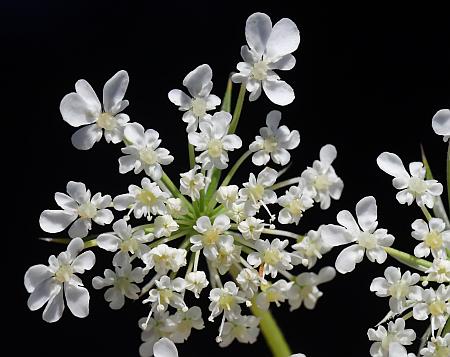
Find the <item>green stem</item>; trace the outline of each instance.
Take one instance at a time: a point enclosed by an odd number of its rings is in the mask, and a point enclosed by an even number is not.
[[[164,244],[170,241],[177,239],[186,235],[191,231],[188,229],[186,230],[178,231],[178,232],[168,237],[163,238],[153,242],[147,246],[149,246],[149,248],[151,248],[155,247],[161,244]]]
[[[447,318],[447,320],[442,332],[441,336],[445,336],[448,333],[450,333],[450,318]]]
[[[194,147],[193,145],[189,143],[188,146],[189,157],[190,169],[192,169],[195,165],[195,156]]]
[[[233,115],[233,117],[229,130],[229,134],[233,134],[236,131],[239,120],[242,110],[246,92],[246,87],[245,83],[241,84],[241,85],[238,97]]]
[[[229,172],[221,184],[221,186],[227,186],[236,172],[242,164],[252,153],[252,152],[248,150],[238,159]]]
[[[447,191],[448,197],[449,211],[450,213],[450,140],[449,143],[447,154]]]
[[[270,311],[264,311],[258,308],[254,302],[250,308],[252,312],[255,316],[260,318],[260,327],[264,337],[274,357],[289,357],[292,353],[283,334],[280,329],[277,323],[273,317]]]
[[[295,184],[298,184],[300,181],[300,177],[296,177],[294,178],[293,178],[277,183],[270,187],[271,190],[275,190],[288,186]]]
[[[230,77],[227,82],[227,84],[225,94],[223,99],[222,104],[221,110],[228,112],[232,111],[231,110],[231,103],[232,87],[233,83],[232,82],[231,77]]]
[[[192,209],[192,206],[188,200],[182,195],[178,189],[171,180],[166,174],[164,171],[163,174],[161,178],[161,180],[172,194],[175,197],[177,197],[181,199],[184,203],[188,209]]]
[[[427,220],[429,221],[433,218],[432,217],[430,213],[426,207],[424,206],[420,206]]]
[[[395,259],[400,262],[408,266],[421,271],[425,271],[426,270],[432,266],[432,262],[422,259],[416,257],[407,253],[398,250],[393,248],[388,247],[384,247],[385,252]]]

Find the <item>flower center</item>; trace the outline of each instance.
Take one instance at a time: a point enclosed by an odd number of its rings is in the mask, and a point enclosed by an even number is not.
[[[220,297],[219,302],[220,307],[225,310],[231,310],[231,307],[234,303],[234,298],[232,295],[228,294],[225,294]]]
[[[282,299],[282,297],[280,293],[276,290],[275,289],[271,289],[267,291],[266,294],[267,301],[272,302],[276,302]]]
[[[268,249],[264,254],[264,262],[270,265],[274,266],[278,264],[281,259],[281,254],[279,250],[271,248],[272,249]]]
[[[409,285],[406,283],[402,281],[397,281],[399,282],[395,282],[392,286],[390,286],[388,290],[391,296],[395,298],[395,299],[399,299],[407,296],[409,292]]]
[[[206,115],[206,101],[202,98],[194,98],[192,102],[192,110],[193,114],[197,117],[202,118]]]
[[[208,144],[208,154],[213,158],[217,158],[221,156],[223,148],[223,145],[221,141],[217,139],[212,139]]]
[[[316,179],[314,183],[315,188],[320,191],[321,190],[326,190],[330,186],[330,182],[327,175],[319,175]]]
[[[446,305],[444,301],[438,300],[436,300],[429,305],[429,310],[432,315],[435,316],[444,314],[445,311],[446,313]]]
[[[264,142],[263,146],[265,151],[269,153],[274,152],[278,145],[277,139],[276,141],[275,137],[272,136],[264,140]]]
[[[396,342],[397,340],[395,336],[396,335],[389,334],[388,332],[387,336],[384,337],[381,342],[382,348],[385,351],[389,351],[389,346],[392,342]]]
[[[219,237],[219,232],[214,228],[212,228],[210,229],[204,233],[203,237],[203,241],[205,245],[214,245],[218,239]]]
[[[115,117],[109,113],[101,113],[96,122],[97,126],[108,131],[114,129],[117,125],[117,121]]]
[[[69,281],[73,272],[72,267],[69,265],[61,265],[57,271],[56,270],[55,276],[56,280],[62,283]]]
[[[157,161],[157,156],[155,151],[151,148],[148,147],[140,151],[139,155],[141,160],[147,164],[150,165],[154,165]]]
[[[137,198],[140,202],[146,206],[150,206],[154,205],[157,201],[157,197],[150,191],[145,190],[141,190],[137,197]]]
[[[441,234],[435,231],[431,231],[431,232],[427,234],[424,240],[426,245],[432,249],[438,249],[442,247],[443,241]]]
[[[114,285],[116,287],[124,294],[126,291],[130,283],[127,277],[120,277],[116,279]]]
[[[411,177],[409,180],[409,186],[410,190],[418,194],[422,194],[426,192],[427,188],[425,181],[416,177]]]
[[[263,196],[264,192],[264,186],[260,185],[262,184],[257,184],[254,186],[249,188],[250,193],[253,198],[256,202],[261,200]]]
[[[128,239],[126,240],[125,240],[120,243],[120,247],[121,251],[125,252],[129,252],[132,254],[134,254],[138,249],[138,241],[137,243],[136,239]]]
[[[301,214],[304,210],[304,206],[300,200],[301,199],[295,198],[289,204],[288,208],[292,215],[297,216],[301,215]]]
[[[377,247],[377,241],[374,235],[370,233],[366,232],[361,232],[359,236],[358,241],[359,245],[367,249],[372,249],[376,247]]]
[[[160,299],[163,303],[164,303],[168,304],[173,295],[173,291],[170,289],[161,289],[160,291],[159,289]]]
[[[92,202],[87,202],[85,203],[84,203],[78,207],[78,213],[81,218],[87,219],[91,219],[95,217],[97,213],[97,209],[94,204],[90,203]]]
[[[253,65],[253,67],[251,71],[251,75],[254,79],[259,80],[265,80],[267,76],[267,72],[268,68],[267,63],[264,61],[259,61]]]

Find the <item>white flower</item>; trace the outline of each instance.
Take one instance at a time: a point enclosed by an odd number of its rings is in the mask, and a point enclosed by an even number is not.
[[[425,271],[428,275],[426,280],[441,283],[450,283],[450,260],[446,257],[446,253],[442,253],[442,257],[438,257],[434,259],[431,267]]]
[[[144,177],[141,182],[142,188],[135,185],[130,185],[128,189],[130,193],[120,195],[114,198],[113,205],[114,203],[114,208],[120,211],[127,210],[131,211],[126,215],[129,215],[132,210],[136,219],[146,216],[149,221],[152,215],[159,215],[166,214],[167,210],[165,206],[165,202],[171,196],[167,193],[162,191],[156,182],[151,182],[149,178]]]
[[[186,214],[187,214],[188,210],[181,199],[179,198],[174,198],[172,197],[167,199],[166,203],[166,207],[168,211],[169,214],[174,217],[180,217]]]
[[[201,292],[204,288],[208,286],[209,283],[206,277],[206,276],[205,272],[201,271],[197,271],[193,272],[189,272],[186,276],[185,278],[186,284],[186,290],[192,291],[197,299],[198,298],[199,298]]]
[[[314,160],[312,167],[308,167],[302,174],[301,176],[304,180],[307,188],[312,191],[312,196],[315,201],[320,203],[321,210],[329,208],[331,202],[331,198],[337,200],[340,198],[343,188],[343,182],[336,174],[334,169],[331,164],[336,159],[337,153],[336,149],[332,144],[327,144],[321,148],[319,156],[321,160]]]
[[[450,297],[450,287],[443,284],[441,284],[436,291],[432,288],[426,289],[422,289],[421,287],[417,286],[414,291],[410,294],[410,298],[418,302],[413,306],[413,317],[417,320],[426,320],[430,314],[431,316],[431,327],[433,331],[437,329],[442,328],[445,324],[449,314],[450,314],[450,305],[449,301]]]
[[[154,268],[155,271],[160,274],[166,274],[170,270],[177,272],[181,267],[186,265],[186,259],[187,251],[184,249],[180,249],[171,247],[165,244],[159,244],[143,256],[143,261],[145,262],[147,270]]]
[[[144,317],[139,320],[138,324],[143,330],[141,334],[141,338],[143,341],[139,349],[140,356],[144,357],[148,357],[153,356],[153,348],[156,342],[162,337],[168,337],[170,333],[165,332],[168,319],[169,315],[169,312],[163,312],[155,311],[151,318]]]
[[[195,173],[200,167],[197,165],[195,165],[194,168],[185,173],[180,174],[181,178],[180,181],[180,191],[183,195],[187,195],[191,197],[192,201],[200,199],[200,191],[204,189],[210,182],[210,178],[206,177],[201,173]]]
[[[218,256],[218,240],[233,238],[229,235],[222,234],[230,228],[230,219],[222,214],[215,218],[214,222],[212,225],[209,216],[203,216],[197,219],[196,224],[193,228],[201,235],[191,235],[190,241],[192,244],[191,251],[195,252],[203,248],[203,253],[206,258],[210,260],[215,260]]]
[[[374,197],[369,196],[360,200],[356,206],[357,223],[351,213],[346,210],[339,212],[337,216],[337,222],[343,226],[329,225],[325,226],[322,230],[322,236],[326,244],[334,247],[354,242],[356,243],[349,246],[342,251],[337,258],[336,263],[336,269],[343,274],[353,271],[356,264],[362,261],[365,252],[370,261],[381,264],[387,259],[387,254],[383,248],[391,246],[395,238],[384,229],[377,229],[377,205]]]
[[[375,292],[378,297],[390,297],[389,302],[390,309],[395,313],[401,313],[406,306],[407,298],[411,291],[411,287],[418,283],[420,279],[420,275],[416,273],[411,274],[411,271],[406,271],[402,276],[400,269],[390,266],[386,268],[384,274],[385,278],[382,277],[378,277],[373,280],[370,286],[370,290]]]
[[[432,337],[428,343],[426,347],[420,350],[420,354],[425,357],[445,357],[450,356],[450,333],[448,333],[443,337],[438,336],[436,337]]]
[[[254,316],[240,316],[236,319],[234,319],[224,323],[222,335],[222,340],[219,345],[222,347],[226,347],[232,343],[235,338],[241,343],[247,343],[251,344],[255,342],[259,333],[259,319]]]
[[[62,100],[60,106],[60,111],[63,119],[73,127],[84,126],[75,132],[72,137],[72,143],[77,149],[86,150],[92,148],[94,144],[100,140],[104,132],[105,138],[107,142],[119,143],[123,138],[123,127],[129,120],[128,115],[121,113],[129,104],[127,100],[123,100],[129,81],[128,75],[126,71],[121,70],[106,82],[103,89],[103,112],[101,103],[91,86],[86,80],[80,80],[76,82],[75,87],[76,92],[68,93]]]
[[[271,168],[266,167],[260,172],[257,177],[251,172],[249,176],[249,181],[243,184],[244,188],[239,190],[240,201],[245,203],[244,209],[246,214],[249,216],[253,216],[258,212],[261,205],[274,204],[277,199],[276,193],[272,190],[269,189],[275,182],[277,178],[277,171]]]
[[[322,258],[322,255],[326,253],[331,250],[331,246],[325,243],[323,239],[321,234],[323,225],[317,231],[311,230],[305,235],[301,241],[291,246],[296,251],[290,254],[293,260],[297,260],[309,269],[310,269],[316,264],[317,260]]]
[[[420,258],[429,256],[431,250],[433,257],[438,257],[441,253],[446,254],[446,249],[450,249],[450,230],[445,230],[446,225],[443,220],[439,218],[432,218],[428,223],[421,219],[415,220],[412,224],[413,232],[411,233],[412,237],[422,242],[415,247],[414,251],[414,255]]]
[[[264,221],[260,219],[258,219],[254,217],[248,217],[248,218],[238,224],[238,229],[244,238],[244,239],[251,240],[257,240],[259,239],[264,228]]]
[[[437,112],[433,117],[432,122],[432,126],[435,133],[439,135],[443,135],[443,140],[447,142],[450,136],[450,110],[448,109],[442,109]]]
[[[153,345],[153,353],[154,357],[178,357],[178,353],[177,349],[175,345],[170,339],[163,337]]]
[[[215,288],[210,291],[209,298],[211,302],[208,309],[212,312],[208,320],[213,321],[215,317],[219,315],[224,311],[224,317],[229,320],[240,316],[241,310],[239,304],[244,302],[245,300],[239,292],[239,289],[234,282],[230,281],[225,283],[223,288]]]
[[[238,198],[238,190],[239,190],[238,186],[234,185],[230,185],[228,186],[223,186],[219,187],[216,193],[215,197],[217,202],[222,204],[226,207],[230,209],[231,209],[232,205],[235,203]]]
[[[169,338],[176,343],[182,343],[187,340],[191,333],[192,328],[199,330],[204,329],[204,322],[202,318],[202,314],[201,309],[197,306],[193,306],[185,312],[181,311],[177,311],[174,315],[169,317],[164,328],[170,333]]]
[[[407,172],[401,160],[396,154],[385,152],[378,156],[377,161],[378,166],[386,173],[394,177],[392,183],[395,188],[401,190],[396,196],[399,203],[411,205],[414,200],[414,198],[419,206],[433,208],[435,198],[443,193],[443,186],[435,180],[425,180],[426,170],[424,167],[422,162],[413,162],[409,164],[409,170],[411,175]]]
[[[141,259],[145,253],[149,251],[148,245],[144,244],[153,241],[153,234],[145,234],[144,230],[138,230],[134,232],[132,228],[124,219],[120,219],[113,224],[114,234],[108,233],[100,234],[96,239],[97,245],[102,249],[113,252],[120,251],[113,257],[113,264],[116,266],[123,266],[128,260],[128,254],[135,255]]]
[[[242,146],[242,141],[236,134],[227,134],[232,117],[229,113],[223,111],[215,113],[209,121],[202,121],[199,125],[200,133],[194,132],[190,132],[188,135],[189,143],[195,146],[195,151],[203,151],[196,159],[196,162],[202,164],[202,168],[208,170],[213,168],[224,169],[228,167],[228,151],[234,151]]]
[[[134,169],[134,173],[137,174],[144,170],[146,174],[156,181],[158,181],[162,176],[163,171],[161,165],[168,165],[175,159],[170,154],[168,150],[164,148],[159,148],[161,141],[159,138],[159,133],[152,129],[144,130],[143,126],[137,123],[131,123],[126,126],[124,132],[124,137],[129,143],[129,145],[121,149],[125,156],[120,157],[119,160],[120,167],[119,168],[120,173],[126,173]]]
[[[287,240],[282,241],[276,237],[273,241],[265,240],[257,240],[255,243],[255,248],[258,252],[252,252],[246,257],[249,264],[256,268],[263,264],[264,268],[263,269],[264,275],[270,274],[272,278],[276,277],[278,272],[284,272],[293,268],[291,261],[291,254],[283,250],[287,247],[289,241]]]
[[[225,236],[218,239],[217,244],[217,249],[218,253],[217,258],[213,261],[213,266],[216,267],[221,275],[225,274],[229,269],[233,263],[239,262],[240,255],[241,251],[241,247],[234,245],[234,240],[232,236]]]
[[[169,215],[163,215],[161,216],[157,216],[154,221],[154,236],[157,238],[164,237],[168,237],[174,232],[178,230],[179,226],[173,218]]]
[[[299,308],[303,303],[307,309],[314,309],[317,301],[323,294],[317,287],[320,284],[331,281],[336,275],[335,269],[331,267],[323,267],[318,274],[310,272],[300,274],[295,281],[295,285],[293,285],[288,293],[290,308],[291,311]]]
[[[49,265],[47,266],[41,264],[30,267],[25,274],[24,283],[26,290],[31,294],[28,300],[28,308],[33,311],[40,309],[43,305],[47,303],[42,315],[43,319],[47,322],[56,322],[61,318],[64,308],[63,290],[69,308],[73,315],[80,318],[86,317],[89,312],[89,294],[88,289],[84,288],[80,278],[76,274],[83,274],[85,270],[90,270],[95,263],[95,256],[93,252],[87,251],[79,255],[85,246],[81,238],[75,238],[69,242],[66,252],[61,252],[56,258],[53,254],[49,258]]]
[[[39,220],[40,226],[45,232],[52,233],[57,233],[62,231],[68,227],[73,222],[74,222],[69,229],[68,233],[71,238],[77,237],[82,238],[86,237],[92,226],[91,220],[100,225],[110,224],[114,218],[112,213],[108,208],[111,202],[111,197],[108,195],[102,196],[100,192],[96,194],[91,198],[91,190],[86,190],[86,186],[80,182],[70,181],[67,185],[67,191],[68,195],[59,192],[55,193],[55,202],[64,210],[46,210],[42,212]]]
[[[185,283],[184,279],[179,277],[172,280],[167,276],[165,275],[155,282],[156,288],[150,290],[148,298],[143,301],[143,303],[151,302],[153,303],[157,303],[157,311],[166,311],[169,305],[177,309],[181,309],[183,311],[187,311],[188,309],[181,294],[185,289]]]
[[[370,355],[373,357],[384,357],[395,356],[395,354],[391,353],[392,349],[392,345],[395,345],[394,351],[400,348],[404,353],[406,357],[406,350],[403,346],[412,344],[416,337],[414,330],[410,329],[405,329],[405,321],[403,318],[399,318],[394,321],[396,322],[390,321],[388,324],[388,330],[383,326],[378,326],[377,330],[370,328],[367,334],[370,341],[375,341],[370,348]]]
[[[256,136],[254,142],[249,145],[249,150],[254,153],[252,157],[252,162],[258,166],[266,165],[271,158],[275,164],[286,165],[290,160],[290,154],[288,151],[296,148],[300,142],[300,136],[297,130],[290,131],[286,125],[279,127],[279,125],[281,118],[281,112],[274,110],[269,112],[266,118],[266,123],[267,127],[262,127],[260,130],[260,136]]]
[[[237,68],[240,72],[232,76],[233,81],[239,83],[244,83],[250,94],[249,100],[254,101],[260,96],[262,88],[269,99],[274,103],[280,105],[286,105],[291,103],[295,97],[292,87],[285,82],[280,80],[280,77],[272,70],[291,70],[295,65],[295,58],[290,54],[298,48],[300,41],[300,35],[297,26],[290,19],[284,18],[277,22],[273,27],[269,16],[263,13],[255,13],[248,18],[246,24],[245,33],[248,46],[242,46],[241,53],[244,62],[238,63]]]
[[[289,294],[291,289],[294,282],[288,282],[282,279],[281,279],[272,284],[272,283],[265,281],[261,281],[261,291],[258,295],[256,299],[256,303],[259,308],[266,311],[269,309],[271,303],[275,303],[277,307],[278,306],[287,299],[289,298]]]
[[[233,203],[229,209],[226,213],[228,217],[232,219],[234,222],[239,223],[246,219],[247,215],[245,211],[245,204],[243,203]]]
[[[192,98],[179,89],[173,89],[168,94],[169,100],[174,104],[178,106],[180,111],[186,111],[183,115],[182,120],[188,124],[186,131],[189,133],[197,130],[199,122],[208,118],[211,116],[206,111],[214,110],[221,102],[220,98],[215,95],[210,94],[213,86],[212,80],[212,71],[209,65],[204,64],[199,66],[188,74],[183,80],[183,84],[188,90]]]
[[[246,297],[251,298],[256,294],[261,283],[261,279],[257,271],[253,269],[247,268],[243,268],[236,277],[236,281],[240,284],[241,290],[245,293]]]
[[[140,289],[135,283],[141,283],[145,275],[146,275],[143,269],[139,267],[132,269],[130,262],[125,262],[121,267],[115,267],[115,272],[109,269],[105,269],[104,273],[105,279],[99,276],[93,277],[92,284],[95,289],[101,289],[107,286],[112,286],[105,291],[104,296],[105,300],[110,302],[109,307],[116,310],[123,307],[126,297],[133,300],[137,300]]]
[[[300,219],[303,215],[303,212],[312,207],[314,202],[311,196],[311,192],[305,189],[305,184],[302,178],[297,186],[292,186],[287,190],[285,195],[279,197],[277,201],[279,205],[283,207],[280,211],[278,215],[278,221],[282,224],[289,224],[293,223],[298,224]]]

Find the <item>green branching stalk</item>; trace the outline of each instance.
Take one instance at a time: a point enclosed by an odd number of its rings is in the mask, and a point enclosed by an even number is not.
[[[233,113],[233,117],[229,130],[228,134],[234,134],[236,130],[240,117],[242,110],[246,92],[246,87],[245,83],[243,83],[240,88],[238,97],[236,105]]]
[[[227,82],[226,90],[224,96],[221,109],[222,111],[231,112],[231,105],[232,91],[232,87],[233,83],[232,82],[231,77],[230,77]]]
[[[398,261],[410,267],[418,270],[423,272],[432,266],[432,262],[422,259],[416,257],[407,253],[398,250],[390,247],[384,247],[385,252]]]
[[[239,158],[230,170],[229,172],[221,184],[221,186],[227,186],[230,182],[236,172],[242,164],[252,153],[252,152],[248,150]]]
[[[189,157],[190,169],[192,169],[195,165],[195,155],[194,146],[192,144],[188,143],[188,149]]]
[[[168,189],[174,197],[177,197],[181,199],[188,209],[192,209],[192,206],[190,202],[182,195],[178,189],[166,174],[166,173],[163,172],[163,174],[161,178],[161,180],[163,183]]]

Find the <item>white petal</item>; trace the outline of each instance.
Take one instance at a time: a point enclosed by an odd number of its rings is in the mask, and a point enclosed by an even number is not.
[[[364,254],[364,249],[355,244],[348,247],[341,251],[341,252],[337,258],[336,263],[336,268],[340,273],[344,274],[353,271],[355,268],[356,264],[362,261]]]
[[[330,224],[323,227],[321,231],[321,236],[325,244],[332,247],[343,245],[354,241],[354,238],[348,233],[346,229],[340,226]]]
[[[66,228],[77,218],[77,214],[73,212],[64,211],[60,210],[46,210],[42,212],[40,217],[39,222],[41,229],[49,233],[57,233],[62,231]]]
[[[153,345],[153,353],[155,357],[178,357],[178,353],[177,349],[175,345],[172,341],[167,338],[163,337]]]
[[[75,210],[79,207],[78,206],[75,200],[71,197],[63,193],[57,192],[56,192],[54,197],[56,202],[59,206],[65,210]]]
[[[53,296],[58,293],[59,289],[61,289],[61,285],[55,282],[55,280],[50,278],[44,281],[35,288],[29,297],[27,303],[29,309],[33,311],[39,309]]]
[[[271,168],[266,167],[266,168],[261,171],[258,175],[257,180],[258,184],[260,184],[266,187],[270,187],[271,186],[276,182],[277,176],[277,171]]]
[[[368,231],[373,228],[376,222],[377,218],[377,207],[375,198],[373,196],[365,197],[358,202],[356,206],[356,211],[358,222],[360,226],[364,231]]]
[[[295,65],[296,64],[296,60],[294,56],[290,54],[286,54],[288,55],[285,55],[275,62],[267,64],[269,69],[278,70],[288,70],[292,69]]]
[[[377,159],[377,163],[381,170],[385,172],[394,177],[410,177],[404,166],[401,159],[395,154],[387,152],[383,152],[383,153],[379,155]]]
[[[92,148],[95,143],[101,139],[102,135],[102,129],[95,124],[91,124],[77,130],[71,137],[71,141],[74,147],[80,150],[88,150]]]
[[[90,199],[90,194],[87,193],[86,187],[83,183],[79,182],[69,181],[66,187],[68,194],[80,204],[84,203],[88,200]]]
[[[99,235],[96,240],[99,247],[108,251],[114,252],[115,251],[119,248],[119,245],[121,241],[117,236],[107,233],[104,233]]]
[[[233,134],[229,135],[227,135],[223,138],[222,142],[223,144],[223,148],[228,151],[232,151],[241,147],[242,145],[242,140],[237,135]]]
[[[78,218],[72,225],[69,229],[68,233],[71,238],[75,238],[77,237],[82,238],[86,237],[90,228],[91,224],[90,219],[86,219]]]
[[[360,229],[353,216],[348,210],[342,210],[344,211],[340,211],[337,215],[337,222],[346,228],[351,232],[353,233],[357,232],[360,232]]]
[[[191,103],[191,98],[182,91],[178,89],[173,89],[168,93],[168,97],[171,102],[176,105],[180,107],[180,109],[186,110],[190,107]]]
[[[254,13],[248,18],[246,22],[245,33],[246,39],[249,46],[259,57],[263,54],[266,48],[266,45],[272,31],[272,24],[269,16],[263,13]]]
[[[84,243],[82,239],[80,238],[76,238],[71,240],[67,247],[67,252],[69,255],[70,260],[74,260],[83,249],[84,247]]]
[[[198,97],[204,86],[205,86],[211,81],[212,77],[212,71],[209,65],[205,64],[199,66],[188,74],[183,81],[183,85],[187,87],[190,93],[194,97]]]
[[[110,224],[113,221],[114,217],[112,212],[108,209],[102,209],[100,210],[99,210],[94,218],[93,217],[94,222],[100,225]]]
[[[113,204],[115,209],[119,211],[129,209],[129,206],[133,204],[135,201],[133,195],[129,194],[123,194],[114,198]]]
[[[270,100],[275,104],[283,106],[287,105],[293,102],[295,98],[294,91],[291,86],[284,81],[279,80],[273,81],[269,81],[265,80],[267,81],[263,81],[263,88],[265,93]]]
[[[73,272],[82,274],[86,270],[90,270],[94,265],[96,260],[95,258],[95,254],[91,251],[87,251],[76,257],[71,266],[72,266]]]
[[[53,275],[49,268],[42,264],[38,264],[40,265],[35,265],[29,268],[26,272],[24,278],[24,284],[26,289],[29,293],[33,292],[36,288],[38,286],[45,280],[49,278]]]
[[[252,162],[257,166],[261,166],[266,164],[270,159],[270,155],[265,152],[266,151],[261,150],[256,152],[252,155]]]
[[[335,159],[336,159],[337,153],[335,146],[330,144],[327,144],[321,148],[319,156],[320,157],[320,161],[327,166],[330,166]]]
[[[77,127],[95,122],[100,112],[93,112],[92,109],[80,95],[76,93],[68,93],[62,100],[60,104],[60,111],[64,121],[68,123],[72,126]]]
[[[289,163],[291,156],[289,152],[285,149],[283,148],[279,148],[277,149],[271,153],[271,156],[274,162],[283,166]]]
[[[448,109],[444,109],[440,110],[433,116],[432,123],[433,130],[439,135],[449,136],[450,134],[450,110]]]
[[[126,155],[119,158],[119,172],[123,174],[128,172],[132,170],[135,166],[137,161],[136,158],[130,155]]]
[[[73,315],[77,317],[82,318],[86,317],[89,313],[89,293],[87,289],[81,286],[77,286],[66,283],[64,287],[67,304],[69,308]]]
[[[58,321],[61,317],[64,310],[63,290],[59,284],[60,287],[59,292],[55,295],[51,297],[44,310],[42,315],[44,320],[45,321],[50,323]]]
[[[103,90],[103,102],[104,108],[106,112],[113,112],[116,105],[123,99],[128,86],[129,81],[129,77],[127,72],[123,70],[120,70],[111,78],[105,83]]]
[[[283,18],[276,23],[273,28],[269,38],[267,42],[267,46],[266,50],[265,57],[270,60],[277,60],[281,57],[285,55],[289,54],[293,52],[298,48],[300,41],[300,34],[298,29],[296,25],[291,19]]]
[[[101,104],[95,92],[92,87],[86,80],[82,79],[76,82],[75,87],[76,91],[90,107],[91,108],[92,108],[94,112],[99,113],[101,112]]]
[[[137,123],[129,123],[131,124],[127,124],[124,130],[124,137],[129,141],[134,144],[138,146],[143,146],[145,143],[145,132],[144,128],[141,124]]]
[[[223,214],[221,214],[215,218],[213,226],[216,228],[220,229],[222,232],[230,228],[230,218],[227,216]]]

